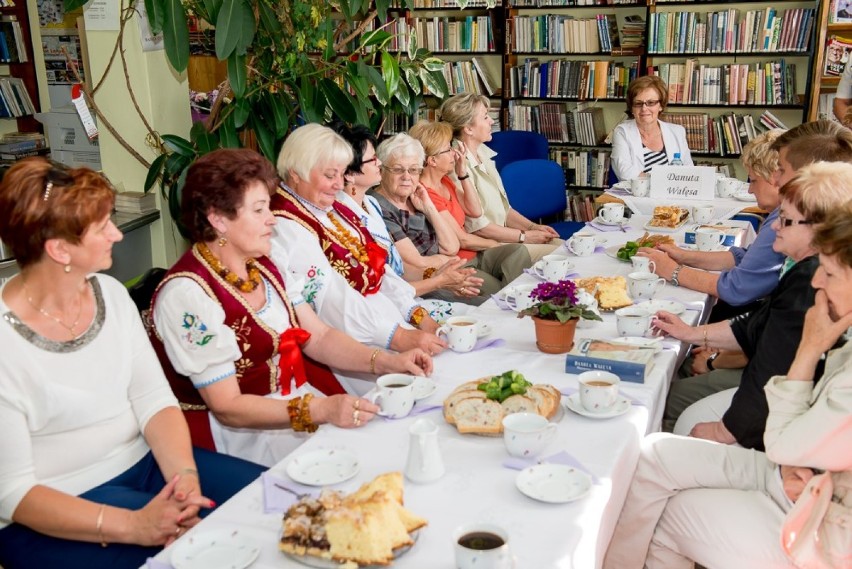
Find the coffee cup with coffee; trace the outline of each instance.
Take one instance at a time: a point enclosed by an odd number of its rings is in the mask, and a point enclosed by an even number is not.
[[[713,218],[714,206],[710,204],[702,204],[692,207],[692,219],[697,223],[709,223]]]
[[[544,417],[536,413],[521,412],[507,415],[502,419],[504,443],[509,454],[518,457],[532,457],[538,455],[549,443],[556,431],[556,424],[549,421]]]
[[[566,246],[570,252],[577,256],[589,256],[593,254],[597,241],[595,235],[588,234],[576,233],[566,241]]]
[[[458,316],[447,319],[446,323],[437,330],[436,334],[440,337],[444,335],[450,348],[454,351],[459,352],[467,352],[471,351],[476,343],[478,336],[478,326],[477,319],[469,316]]]
[[[646,335],[651,328],[652,314],[648,311],[644,309],[632,306],[615,310],[617,330],[619,336],[632,336],[641,337]]]
[[[402,418],[409,414],[414,404],[414,385],[415,377],[409,375],[396,373],[380,376],[376,381],[375,391],[367,398],[372,402],[380,407],[379,415],[390,418]]]
[[[605,413],[611,410],[618,400],[620,379],[617,375],[604,371],[588,371],[578,375],[579,387],[579,397],[581,405],[590,413]]]
[[[624,205],[619,203],[607,203],[599,210],[599,215],[604,222],[611,223],[618,223],[624,220]]]
[[[509,535],[505,529],[495,524],[487,523],[475,523],[461,526],[454,531],[456,569],[512,569],[514,562],[509,547]]]
[[[695,239],[696,247],[701,251],[712,251],[716,250],[722,246],[724,242],[725,236],[724,232],[716,229],[702,227],[695,230]]]
[[[628,285],[628,291],[632,299],[636,300],[643,299],[651,299],[658,290],[665,284],[665,280],[650,272],[630,272],[627,277]]]

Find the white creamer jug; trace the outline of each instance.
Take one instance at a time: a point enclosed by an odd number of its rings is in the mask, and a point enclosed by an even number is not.
[[[432,482],[443,476],[445,470],[438,443],[438,427],[430,419],[419,419],[409,428],[410,442],[405,474],[410,481],[421,483]]]

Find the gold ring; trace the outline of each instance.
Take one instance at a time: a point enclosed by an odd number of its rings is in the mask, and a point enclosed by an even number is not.
[[[179,536],[182,529],[179,525],[176,529],[175,535],[178,536]]]
[[[361,422],[360,420],[356,418],[354,421],[354,426],[360,426]]]
[[[359,421],[359,416],[360,412],[358,409],[354,409],[352,417],[353,417],[353,423],[354,421],[357,425]]]
[[[353,404],[353,408],[356,410],[359,410],[360,408],[360,399],[356,399]]]

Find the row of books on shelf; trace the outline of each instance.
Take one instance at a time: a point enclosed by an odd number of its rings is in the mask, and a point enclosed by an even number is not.
[[[139,191],[124,191],[116,194],[115,199],[115,210],[120,212],[129,213],[145,213],[156,210],[156,195],[154,192],[146,193]]]
[[[23,63],[28,61],[27,53],[20,22],[15,15],[3,15],[0,19],[0,63]]]
[[[551,159],[561,165],[566,175],[566,182],[569,187],[575,187],[597,189],[605,187],[608,181],[608,176],[610,168],[611,150],[591,150],[564,148],[552,148],[549,152]],[[583,221],[575,216],[571,220]],[[575,192],[569,192],[569,204],[570,196]]]
[[[725,155],[740,155],[745,145],[761,133],[772,128],[786,128],[785,124],[769,111],[765,111],[756,122],[752,115],[731,113],[716,117],[703,113],[663,113],[660,118],[665,121],[683,126],[686,132],[687,143],[692,152]]]
[[[414,114],[389,112],[384,115],[385,121],[382,130],[383,134],[391,135],[402,132],[407,132],[415,122],[421,120],[436,121],[440,120],[438,109],[426,106],[420,106]],[[496,132],[501,130],[501,107],[499,101],[492,101],[487,113],[492,119],[492,132]]]
[[[787,63],[784,59],[760,63],[722,65],[717,67],[701,64],[695,59],[688,59],[682,64],[662,64],[648,67],[648,75],[659,75],[669,87],[668,104],[728,105],[747,104],[785,105],[799,105],[800,100],[796,90],[796,65]]]
[[[407,50],[410,31],[414,30],[416,34],[418,47],[423,47],[433,52],[493,52],[495,48],[492,20],[487,14],[482,16],[469,16],[462,18],[454,18],[443,16],[437,16],[430,18],[412,18],[408,20],[401,18],[392,21],[386,29],[389,33],[397,35],[397,40],[391,47],[392,49]]]
[[[751,10],[742,15],[739,9],[733,8],[717,12],[657,12],[650,15],[648,35],[648,53],[699,53],[703,52],[716,53],[792,51],[807,51],[815,16],[814,8],[798,8],[779,11],[771,6],[761,10]]]
[[[621,48],[616,14],[599,14],[592,18],[575,18],[569,15],[549,15],[517,16],[512,19],[513,24],[512,45],[515,52],[582,53],[612,52],[614,48]]]
[[[576,98],[580,100],[603,98],[624,98],[629,82],[638,76],[638,60],[627,63],[605,60],[586,61],[568,60],[555,60],[542,62],[534,58],[527,58],[523,64],[509,69],[509,94],[513,97]]]
[[[475,57],[468,61],[445,62],[442,71],[450,92],[454,94],[459,93],[470,92],[481,95],[493,96],[500,93],[499,86],[491,76],[481,60]]]
[[[593,146],[602,144],[607,137],[607,133],[602,107],[589,107],[581,108],[574,106],[569,110],[567,103],[544,103],[534,106],[522,104],[515,101],[509,101],[509,121],[508,128],[512,130],[525,130],[538,132],[547,138],[549,142]]]
[[[25,85],[22,79],[13,77],[2,77],[0,80],[0,118],[4,118],[19,117],[34,114],[36,111]]]

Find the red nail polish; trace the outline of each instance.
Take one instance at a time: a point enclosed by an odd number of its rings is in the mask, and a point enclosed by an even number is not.
[[[210,500],[208,508],[214,508],[216,507],[216,503],[214,501]]]

